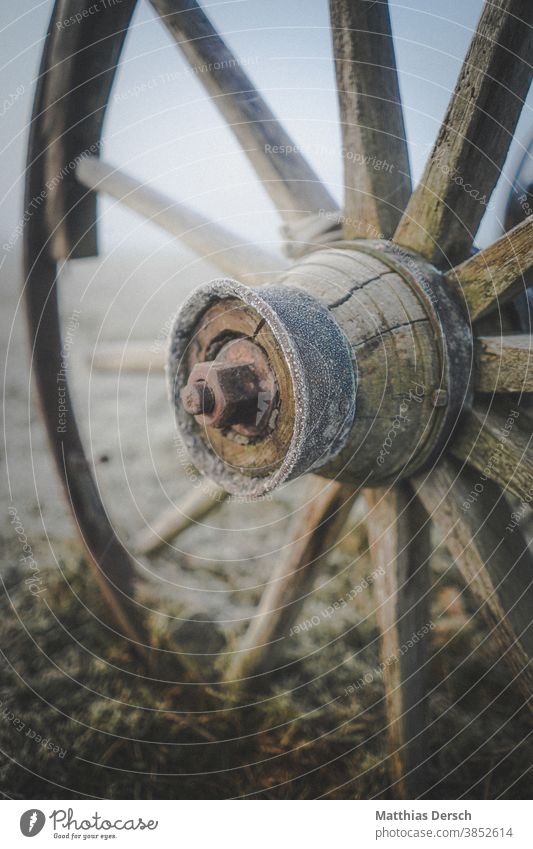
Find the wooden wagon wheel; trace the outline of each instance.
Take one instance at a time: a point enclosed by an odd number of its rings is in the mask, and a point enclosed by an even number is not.
[[[529,333],[522,333],[514,309],[502,306],[524,289],[524,275],[533,263],[533,221],[529,217],[488,248],[472,255],[473,240],[504,162],[531,79],[533,5],[527,0],[496,0],[486,3],[425,172],[413,193],[387,2],[330,1],[342,133],[346,188],[344,210],[339,209],[194,0],[150,0],[189,62],[206,68],[200,79],[233,131],[280,214],[293,263],[282,272],[279,258],[251,245],[235,249],[238,238],[181,205],[165,199],[102,163],[96,155],[115,72],[135,4],[128,0],[84,20],[84,0],[56,0],[44,54],[32,122],[26,203],[32,206],[25,233],[26,288],[35,375],[53,453],[75,517],[118,630],[143,657],[150,653],[135,597],[133,561],[116,537],[102,504],[72,413],[58,432],[56,376],[61,368],[61,337],[57,303],[57,262],[96,254],[96,191],[108,191],[182,238],[230,275],[192,294],[173,330],[168,376],[179,428],[196,464],[228,491],[260,495],[292,477],[317,472],[311,507],[295,535],[289,558],[281,563],[227,674],[228,680],[247,678],[263,668],[266,652],[305,596],[305,588],[362,490],[368,504],[367,524],[377,576],[377,613],[381,631],[391,771],[398,796],[419,794],[425,758],[423,743],[427,640],[415,638],[428,623],[429,524],[437,525],[491,629],[491,634],[528,697],[531,691],[533,562],[519,525],[509,534],[506,492],[529,504],[533,491],[530,419],[522,395],[533,391]],[[59,23],[79,14],[82,24],[64,29]]]

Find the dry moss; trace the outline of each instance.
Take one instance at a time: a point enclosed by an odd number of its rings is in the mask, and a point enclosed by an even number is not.
[[[241,695],[215,683],[216,675],[215,655],[179,654],[176,645],[187,651],[214,652],[225,647],[226,636],[200,620],[162,629],[160,618],[150,624],[152,641],[159,650],[157,672],[151,679],[112,632],[97,621],[106,616],[97,592],[79,555],[62,569],[46,572],[46,591],[40,599],[31,595],[14,571],[8,578],[2,600],[3,643],[0,730],[2,756],[0,778],[4,795],[14,798],[222,798],[252,796],[263,798],[367,798],[390,795],[384,759],[382,684],[378,675],[353,698],[344,694],[346,685],[375,668],[377,659],[374,623],[361,615],[340,640],[338,623],[325,623],[289,645],[284,667],[274,675],[257,679],[254,691]],[[452,639],[437,635],[432,670],[431,723],[427,750],[431,753],[429,795],[438,798],[528,796],[531,752],[524,741],[531,729],[528,715],[504,667],[495,663],[480,624],[464,628]],[[37,735],[59,747],[60,752],[48,751]]]

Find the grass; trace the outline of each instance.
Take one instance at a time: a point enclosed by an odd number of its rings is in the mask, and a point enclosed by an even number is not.
[[[158,650],[158,671],[147,678],[140,662],[129,654],[126,644],[101,622],[106,612],[80,553],[73,551],[59,569],[45,572],[46,593],[33,597],[14,570],[7,575],[2,601],[2,682],[0,690],[0,787],[7,798],[251,798],[280,799],[392,797],[386,762],[382,680],[373,671],[378,663],[375,626],[371,618],[353,616],[347,634],[338,639],[339,623],[327,622],[292,641],[283,666],[277,673],[257,679],[253,690],[240,694],[216,683],[216,664],[211,656],[180,654],[175,646],[205,653],[225,646],[226,637],[199,620],[162,627],[160,617],[149,622],[151,640]],[[497,662],[481,622],[472,623],[467,607],[453,620],[443,614],[451,595],[461,592],[457,577],[448,568],[434,572],[436,605],[432,615],[439,624],[432,634],[430,721],[425,742],[428,758],[427,798],[528,798],[531,793],[531,718],[504,665]],[[370,681],[354,695],[345,696],[344,688],[368,672]]]

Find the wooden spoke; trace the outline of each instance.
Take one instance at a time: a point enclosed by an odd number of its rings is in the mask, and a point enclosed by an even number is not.
[[[410,169],[389,13],[388,2],[371,3],[349,0],[331,0],[330,8],[337,83],[342,128],[345,193],[345,213],[344,234],[346,238],[392,236],[408,201],[411,189]]]
[[[461,261],[467,256],[504,162],[531,80],[531,55],[533,47],[533,4],[528,0],[489,0],[485,5],[432,153],[420,183],[411,198],[394,238],[396,242],[417,251],[437,264]]]
[[[533,216],[530,216],[503,236],[492,245],[478,253],[447,273],[446,280],[459,291],[466,303],[470,319],[473,321],[524,290],[524,276],[533,265]]]
[[[131,344],[119,343],[102,344],[89,359],[89,366],[98,371],[111,372],[146,373],[152,371],[162,374],[166,361],[165,351],[152,350],[153,343],[135,343]]]
[[[533,496],[533,450],[531,425],[516,406],[508,405],[504,414],[497,405],[488,407],[479,404],[466,416],[450,446],[451,453],[460,460],[466,461],[481,473],[480,484],[486,478],[496,481],[505,491],[516,495],[524,501],[530,501]]]
[[[224,490],[213,487],[212,490],[206,493],[202,489],[192,490],[182,502],[166,510],[134,539],[132,546],[137,553],[145,555],[152,554],[171,541],[188,528],[199,522],[224,502],[228,495]]]
[[[245,243],[238,235],[211,221],[199,213],[144,185],[130,176],[95,157],[85,157],[79,163],[76,170],[77,180],[90,189],[108,194],[179,239],[199,255],[209,260],[223,272],[244,282],[266,282],[285,267],[285,260],[253,244]]]
[[[356,494],[352,487],[316,478],[312,492],[308,495],[309,507],[297,521],[287,551],[287,555],[281,559],[261,600],[257,614],[237,646],[224,676],[227,682],[238,681],[264,672],[268,660],[270,668],[276,656],[279,642],[287,638],[291,627],[312,587],[319,567],[333,547],[353,505]]]
[[[482,490],[478,492],[481,481],[479,474],[470,468],[461,469],[452,461],[443,461],[429,475],[421,474],[416,481],[419,496],[455,560],[470,591],[474,596],[491,629],[490,642],[495,656],[504,656],[529,701],[533,686],[533,628],[531,617],[533,606],[533,559],[519,526],[510,533],[507,529],[511,511],[498,487],[489,480],[484,481]]]
[[[330,213],[338,213],[337,205],[314,171],[306,161],[290,136],[286,133],[237,60],[195,0],[151,0],[152,4],[192,67],[201,70],[198,77],[236,137],[286,224],[290,225],[321,210]],[[324,215],[324,230],[330,229],[331,221]]]
[[[479,337],[475,339],[475,358],[476,362],[475,381],[475,389],[480,392],[517,392],[533,392],[533,338],[528,333],[515,335]]]
[[[394,784],[393,791],[398,798],[417,798],[424,788],[424,761],[428,757],[423,734],[426,723],[426,671],[431,625],[428,606],[430,545],[428,516],[408,485],[403,484],[391,489],[374,489],[365,491],[369,507],[368,523],[370,550],[375,569],[375,587],[378,623],[381,635],[380,650],[384,684],[390,771]]]

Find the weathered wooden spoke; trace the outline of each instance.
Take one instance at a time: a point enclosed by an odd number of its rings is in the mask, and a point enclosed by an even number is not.
[[[391,776],[395,784],[395,795],[400,798],[417,798],[425,788],[424,775],[428,752],[425,742],[428,645],[432,628],[429,612],[429,593],[430,523],[428,515],[406,483],[390,489],[376,488],[365,492],[369,507],[368,523],[370,551],[374,566],[374,584],[378,623],[381,636],[380,651],[386,702],[387,734]]]
[[[337,205],[314,171],[306,161],[291,138],[278,121],[251,81],[236,57],[232,53],[195,0],[149,0],[193,68],[202,70],[198,77],[233,132],[288,227],[322,210],[327,213],[338,213]],[[326,215],[323,219],[325,231],[331,226],[331,220]]]
[[[475,381],[475,389],[480,392],[489,393],[512,393],[533,392],[533,339],[528,333],[502,336],[484,336],[475,338],[475,356],[476,360]]]
[[[177,238],[202,257],[206,258],[223,272],[246,282],[266,282],[282,270],[285,265],[284,259],[256,245],[245,243],[239,236],[188,207],[175,201],[158,191],[144,185],[129,175],[94,157],[85,157],[79,163],[76,170],[77,180],[90,189],[108,194]]]
[[[301,518],[297,519],[286,552],[281,558],[263,595],[256,615],[235,649],[225,673],[225,680],[245,684],[244,680],[271,669],[280,652],[279,645],[289,638],[291,626],[295,623],[304,603],[312,588],[321,565],[333,547],[351,511],[356,494],[352,487],[318,479],[309,494],[309,507]]]
[[[371,3],[348,0],[329,0],[343,142],[345,201],[343,230],[346,238],[391,238],[409,199],[411,188],[410,169],[389,13],[388,2]]]
[[[123,372],[139,374],[156,373],[164,374],[164,368],[166,361],[166,353],[158,350],[153,350],[153,342],[139,343],[108,343],[100,345],[90,357],[88,361],[91,368],[97,371],[110,372]]]
[[[517,406],[507,403],[501,412],[502,405],[493,405],[489,406],[478,404],[467,414],[450,446],[451,453],[460,460],[466,461],[481,473],[483,480],[487,478],[497,482],[505,491],[514,494],[524,501],[531,501],[533,494],[533,435],[530,421],[526,419]]]
[[[533,265],[533,216],[530,216],[507,233],[489,247],[479,252],[446,274],[446,280],[452,286],[458,289],[466,304],[471,322],[478,319],[486,313],[519,294],[524,290],[524,277]]]
[[[227,493],[223,490],[214,488],[206,492],[200,488],[190,492],[181,502],[168,508],[136,536],[132,544],[133,549],[140,554],[147,555],[155,553],[167,543],[171,542],[188,528],[199,522],[222,504],[227,497]]]
[[[531,58],[533,47],[533,5],[527,0],[492,0],[485,5],[433,150],[419,185],[412,196],[394,238],[397,243],[415,250],[433,262],[446,265],[464,260],[468,255],[478,227],[501,171],[532,77]]]
[[[420,475],[416,482],[418,494],[455,560],[470,591],[474,596],[491,629],[490,639],[496,657],[500,654],[511,668],[526,696],[530,700],[533,684],[533,624],[530,616],[533,605],[533,558],[518,526],[510,533],[507,529],[511,512],[499,488],[489,480],[482,481],[478,472],[461,468],[451,461],[444,461],[428,475]]]

